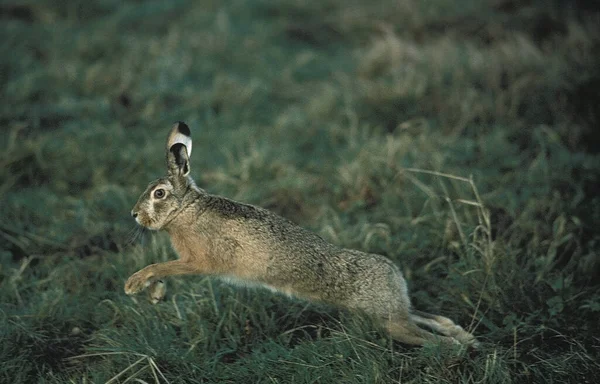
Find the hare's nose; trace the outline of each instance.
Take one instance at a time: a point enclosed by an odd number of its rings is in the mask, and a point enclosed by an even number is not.
[[[131,211],[131,214],[133,218],[137,218],[138,214],[137,212],[133,211]]]

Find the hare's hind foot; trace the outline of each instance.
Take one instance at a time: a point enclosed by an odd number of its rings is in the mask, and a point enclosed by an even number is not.
[[[447,345],[458,345],[461,343],[456,339],[449,336],[444,336],[436,335],[420,328],[418,325],[407,319],[401,320],[387,320],[384,325],[392,337],[392,338],[400,342],[411,345],[423,345],[429,342],[436,343],[438,342]]]
[[[431,314],[417,310],[413,310],[410,317],[413,322],[419,325],[423,325],[443,335],[454,338],[464,345],[470,345],[476,348],[479,344],[474,336],[470,333],[466,331],[460,326],[456,324],[450,319],[443,316]]]

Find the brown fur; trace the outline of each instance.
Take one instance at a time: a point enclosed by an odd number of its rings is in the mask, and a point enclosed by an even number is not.
[[[131,276],[125,284],[125,293],[132,295],[150,286],[152,300],[157,301],[164,292],[164,284],[160,279],[173,275],[200,274],[220,276],[230,281],[262,286],[307,300],[314,300],[365,312],[379,321],[390,333],[392,337],[404,343],[421,345],[426,342],[439,340],[444,343],[476,344],[474,337],[447,318],[412,310],[406,284],[400,270],[389,260],[382,256],[338,247],[327,242],[319,236],[265,209],[209,194],[196,186],[189,174],[189,129],[184,123],[178,123],[172,128],[167,141],[167,159],[168,175],[150,184],[133,209],[132,214],[140,225],[156,230],[164,230],[169,234],[173,247],[179,256],[178,260],[150,265]],[[439,336],[419,327],[421,324],[443,335]],[[159,198],[154,194],[157,189],[165,190],[165,196]]]

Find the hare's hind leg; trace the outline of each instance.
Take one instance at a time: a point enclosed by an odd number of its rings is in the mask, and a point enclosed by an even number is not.
[[[454,338],[463,344],[471,344],[476,346],[477,342],[474,336],[470,333],[466,331],[460,326],[456,324],[450,319],[443,316],[430,314],[419,310],[412,310],[410,316],[411,320],[417,324],[426,326],[446,336]]]
[[[385,320],[385,327],[393,338],[398,341],[406,344],[415,345],[422,345],[429,341],[434,343],[439,342],[449,345],[458,344],[457,340],[451,337],[445,336],[439,336],[420,328],[417,324],[407,319],[401,319],[399,320]]]

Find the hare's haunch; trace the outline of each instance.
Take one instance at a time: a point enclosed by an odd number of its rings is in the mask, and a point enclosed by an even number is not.
[[[265,209],[210,194],[196,186],[189,174],[192,143],[188,126],[180,121],[174,125],[169,134],[166,148],[167,176],[151,182],[141,196],[131,212],[138,224],[153,230],[164,230],[169,234],[173,247],[179,256],[178,260],[149,265],[131,276],[125,284],[125,291],[129,296],[149,287],[153,301],[159,301],[166,291],[162,279],[170,275],[201,274],[220,276],[226,279],[265,287],[304,299],[318,301],[365,312],[381,323],[390,333],[393,338],[403,343],[421,345],[426,342],[439,340],[446,343],[476,344],[475,338],[448,318],[429,314],[412,309],[405,281],[399,269],[389,260],[382,256],[338,247],[327,242],[317,235]],[[419,327],[425,326],[442,335],[436,335]]]

